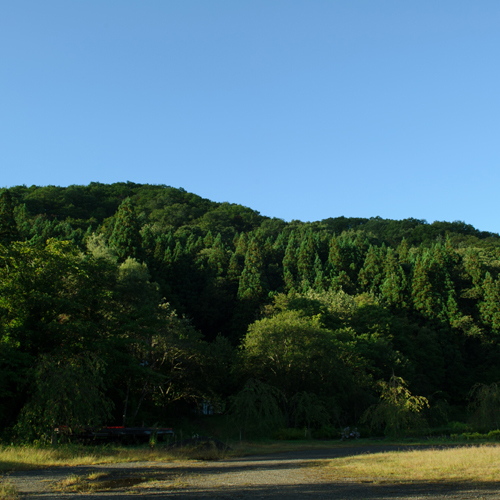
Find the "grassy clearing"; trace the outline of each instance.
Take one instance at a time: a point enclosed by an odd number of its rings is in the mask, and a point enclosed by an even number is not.
[[[321,478],[334,481],[347,480],[380,483],[388,482],[392,483],[449,482],[498,482],[500,477],[500,446],[492,444],[478,446],[468,446],[445,449],[435,449],[377,453],[340,458],[332,460],[312,462],[309,466],[315,467],[315,471]]]
[[[153,448],[145,447],[105,446],[61,445],[54,447],[9,446],[0,447],[0,473],[15,470],[30,470],[39,468],[50,467],[105,464],[110,463],[157,461],[165,462],[172,461],[205,460],[203,461],[218,460],[229,457],[276,453],[287,451],[320,448],[330,448],[339,442],[297,441],[286,442],[282,441],[264,441],[249,443],[228,443],[232,450],[228,451],[219,450],[215,447],[193,446],[175,449],[169,449],[160,446]]]
[[[0,480],[0,500],[17,500],[19,497],[17,490],[13,484],[8,481],[4,480]]]
[[[112,463],[137,462],[149,461],[154,462],[159,461],[164,462],[180,460],[214,460],[224,458],[228,453],[212,448],[205,449],[193,447],[189,447],[172,450],[159,447],[152,449],[148,447],[101,446],[62,445],[55,447],[41,447],[19,446],[0,447],[0,472],[4,472],[16,470],[30,470],[39,468],[50,467],[105,464]]]

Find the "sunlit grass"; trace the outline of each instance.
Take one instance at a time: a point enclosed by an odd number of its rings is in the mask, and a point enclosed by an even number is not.
[[[321,448],[332,448],[332,442],[294,441],[268,441],[260,442],[227,443],[232,449],[227,451],[221,450],[214,447],[203,447],[189,446],[173,449],[160,446],[153,448],[147,447],[105,446],[61,445],[54,447],[17,446],[0,446],[0,472],[16,470],[27,470],[48,467],[107,464],[107,463],[172,461],[201,460],[218,460],[229,457],[275,453],[287,451]]]
[[[170,450],[163,448],[136,448],[120,446],[109,447],[105,446],[98,446],[94,447],[73,445],[63,445],[55,447],[8,446],[0,447],[0,472],[15,470],[26,470],[46,467],[69,466],[145,461],[171,461],[188,458],[182,456],[182,451]],[[188,455],[186,450],[183,455]]]
[[[454,482],[491,482],[500,480],[500,445],[486,445],[462,447],[458,448],[418,450],[367,454],[314,462],[310,464],[321,478],[334,481],[345,480],[404,483],[449,481]]]
[[[142,483],[148,480],[148,478],[143,476],[136,476],[132,474],[128,477],[122,477],[116,478],[109,474],[103,473],[93,473],[83,476],[72,475],[52,485],[53,490],[60,492],[94,492],[104,490],[108,490],[120,488],[129,488]]]
[[[17,500],[19,497],[17,490],[13,484],[6,480],[0,480],[0,500]]]

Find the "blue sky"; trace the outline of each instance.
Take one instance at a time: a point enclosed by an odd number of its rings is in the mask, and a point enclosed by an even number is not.
[[[0,9],[0,186],[89,184],[92,180],[106,183],[128,181],[180,187],[212,200],[240,203],[269,216],[309,221],[339,216],[462,220],[482,230],[500,232],[497,195],[500,178],[500,6],[499,0],[464,1],[460,0],[250,0],[98,0],[19,0],[3,3]]]

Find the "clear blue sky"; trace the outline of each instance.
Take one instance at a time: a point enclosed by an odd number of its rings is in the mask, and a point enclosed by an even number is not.
[[[500,232],[498,213],[500,176],[500,0],[248,0],[31,0],[3,1],[0,11],[0,187],[19,185],[62,185],[125,181],[178,186],[212,200],[240,203],[269,216],[306,221],[341,216],[462,220],[482,230]]]

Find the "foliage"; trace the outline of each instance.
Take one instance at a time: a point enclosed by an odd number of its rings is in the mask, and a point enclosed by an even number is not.
[[[322,424],[329,424],[330,416],[322,403],[316,394],[303,391],[296,394],[290,399],[290,405],[292,408],[292,415],[296,428],[303,424],[306,426],[309,437],[311,437],[311,430],[312,426],[321,427]]]
[[[0,432],[13,426],[30,397],[26,384],[32,369],[46,359],[56,362],[90,352],[107,365],[105,394],[116,406],[109,423],[164,422],[176,415],[188,415],[204,403],[220,408],[240,389],[242,379],[254,378],[280,389],[287,397],[280,404],[288,425],[294,423],[294,395],[305,392],[316,397],[339,428],[356,421],[375,400],[377,381],[389,379],[393,370],[412,383],[412,390],[431,399],[437,396],[460,415],[466,410],[468,389],[476,382],[487,386],[500,379],[499,309],[500,235],[480,231],[460,221],[431,223],[413,218],[402,220],[336,217],[308,223],[268,218],[242,205],[213,202],[177,188],[129,183],[61,187],[15,186],[0,192]],[[433,404],[434,421],[446,419]]]
[[[264,383],[256,379],[251,378],[246,383],[242,390],[232,397],[229,410],[229,414],[240,430],[240,438],[244,439],[247,430],[260,431],[272,429],[283,423],[283,417],[279,403],[283,396],[281,392],[277,388]]]
[[[408,389],[404,380],[400,377],[393,375],[388,383],[381,381],[379,383],[381,390],[380,402],[370,407],[363,416],[362,421],[369,422],[372,427],[383,427],[385,435],[395,438],[398,438],[410,431],[425,426],[425,421],[420,412],[429,405],[426,398],[422,396],[413,396]]]
[[[88,427],[99,427],[109,418],[113,405],[104,395],[104,363],[93,354],[88,352],[83,352],[78,355],[57,359],[44,356],[33,371],[33,394],[23,409],[20,419],[16,427],[18,439],[23,440],[29,440],[34,437],[44,440],[50,439],[56,427],[64,434],[70,435]]]
[[[470,420],[476,428],[482,430],[492,430],[500,428],[500,387],[496,382],[489,385],[483,384],[475,384],[469,393],[470,405],[473,414]]]

